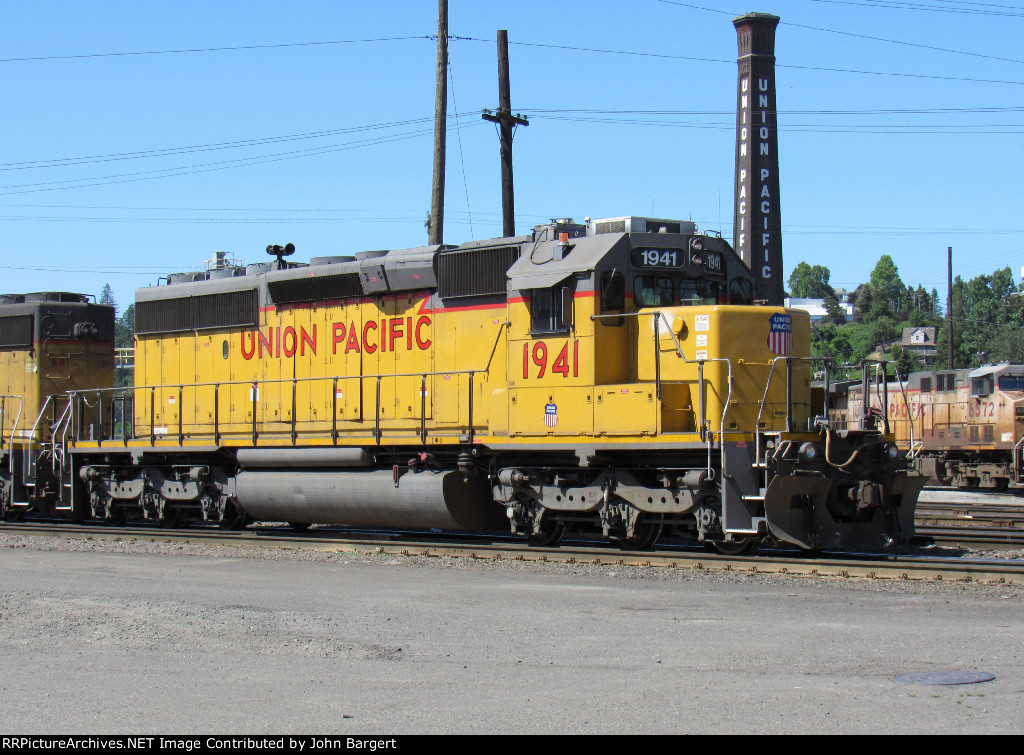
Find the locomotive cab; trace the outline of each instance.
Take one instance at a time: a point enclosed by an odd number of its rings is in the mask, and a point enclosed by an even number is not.
[[[824,405],[810,388],[809,317],[805,311],[751,305],[751,275],[722,238],[699,234],[689,222],[624,219],[588,223],[587,236],[537,244],[510,267],[508,386],[495,391],[491,431],[569,453],[558,473],[520,467],[501,470],[494,497],[506,501],[513,528],[546,542],[566,526],[592,516],[606,536],[635,545],[663,526],[725,548],[740,548],[769,536],[810,549],[910,539],[918,484],[902,473],[905,463],[887,453],[883,429],[872,427],[833,438],[823,426]],[[507,403],[507,419],[494,421]]]

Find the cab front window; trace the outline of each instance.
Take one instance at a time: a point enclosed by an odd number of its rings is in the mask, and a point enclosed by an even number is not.
[[[999,390],[1007,392],[1024,392],[1024,376],[1004,375],[999,378]]]
[[[713,305],[718,303],[719,293],[719,284],[714,281],[696,280],[685,280],[680,282],[680,305]]]
[[[670,306],[675,303],[674,288],[674,283],[672,279],[667,277],[651,275],[637,275],[634,280],[634,301],[637,307],[664,306]]]

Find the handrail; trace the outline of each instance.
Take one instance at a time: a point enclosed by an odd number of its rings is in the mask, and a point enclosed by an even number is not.
[[[768,395],[773,377],[776,365],[779,360],[786,358],[781,356],[773,359],[771,365],[763,396],[759,405],[759,411],[754,425],[755,433],[755,459],[760,463],[761,456],[760,451],[761,436],[760,429],[762,415],[768,399]],[[790,365],[787,361],[787,371]],[[826,394],[828,390],[828,386],[826,386]]]
[[[761,422],[763,412],[768,400],[768,396],[773,378],[776,364],[781,361],[786,361],[787,365],[787,425],[786,432],[792,432],[792,399],[791,395],[792,363],[796,361],[804,362],[829,361],[830,357],[804,357],[778,356],[773,359],[755,423],[755,458],[760,460]],[[826,396],[830,387],[826,383],[825,390]]]
[[[590,316],[591,321],[605,319],[648,316],[658,317],[655,321],[655,337],[654,342],[656,375],[655,380],[656,396],[660,399],[661,394],[660,359],[660,350],[659,346],[660,336],[660,321],[664,320],[667,326],[666,330],[673,340],[677,354],[686,364],[697,364],[700,372],[698,379],[700,407],[699,422],[702,438],[706,431],[705,425],[706,421],[704,414],[702,367],[704,361],[719,361],[717,360],[691,360],[687,359],[666,315],[662,309],[652,309],[633,313],[620,313]]]
[[[23,398],[18,395],[0,395],[0,451],[4,446],[3,430],[6,418],[6,403],[7,399],[16,399],[18,402],[18,412],[12,425],[10,436],[7,442],[10,453],[8,453],[8,472],[13,476],[13,442],[17,435],[17,428],[20,423],[23,410]]]
[[[46,399],[38,414],[29,436],[29,450],[31,453],[32,443],[35,438],[41,420],[45,414],[46,410],[50,403],[54,398],[54,395],[50,394]]]
[[[28,438],[28,448],[24,458],[24,475],[26,483],[32,483],[35,479],[32,469],[35,457],[33,449],[37,437],[40,424],[52,402],[54,415],[53,420],[50,424],[51,428],[51,443],[55,444],[56,432],[60,427],[61,423],[65,423],[65,429],[70,417],[69,413],[74,402],[74,395],[70,392],[63,394],[51,394],[47,396],[38,414]],[[67,403],[59,418],[56,414],[57,398],[67,399]],[[54,472],[57,464],[52,459]],[[39,441],[41,446],[43,441]]]
[[[1018,485],[1021,481],[1020,469],[1022,465],[1018,463],[1018,456],[1022,454],[1022,446],[1024,446],[1024,434],[1015,444],[1013,448],[1012,460],[1014,465],[1014,482]]]
[[[698,365],[698,396],[700,403],[700,415],[702,440],[706,430],[703,368],[706,362],[725,362],[727,367],[727,381],[728,389],[720,421],[719,445],[721,474],[725,479],[727,472],[727,465],[724,446],[726,417],[730,406],[733,384],[731,359],[721,357],[706,359],[688,360],[683,352],[682,347],[663,310],[658,310],[659,320],[664,320],[669,334],[676,348],[677,356],[682,359],[685,363]],[[707,438],[708,448],[708,464],[707,471],[709,475],[709,479],[713,479],[713,470],[711,464],[711,454],[714,441],[712,432]],[[723,485],[723,508],[725,503],[724,499],[725,487]],[[655,353],[660,354],[660,350]]]
[[[702,439],[708,442],[708,473],[712,478],[714,474],[711,463],[711,454],[714,441],[714,433],[707,433],[707,420],[705,413],[703,368],[706,362],[725,362],[727,367],[727,377],[728,389],[720,421],[719,444],[720,465],[722,476],[726,476],[726,462],[724,441],[726,417],[730,406],[733,383],[731,360],[723,357],[689,360],[685,355],[664,309],[655,309],[631,313],[619,313],[603,315],[590,315],[591,320],[614,318],[653,316],[657,317],[656,323],[663,320],[676,348],[676,355],[687,364],[696,364],[698,368],[698,391],[700,432]],[[656,368],[656,391],[660,396],[660,337],[654,341]],[[660,326],[656,325],[655,330],[656,334],[660,333]]]
[[[499,342],[497,338],[485,368],[453,370],[419,371],[414,372],[365,374],[292,378],[284,378],[186,383],[153,384],[115,387],[85,388],[68,391],[66,395],[89,393],[105,393],[117,391],[132,391],[186,387],[194,388],[215,386],[250,385],[256,384],[265,385],[283,383],[365,379],[430,376],[471,374],[489,371]],[[499,329],[499,338],[503,329],[509,326],[510,322],[504,322]]]
[[[907,412],[907,417],[909,424],[909,445],[912,452],[915,446],[914,427],[914,419],[912,407],[909,403],[902,378],[897,369],[897,379],[905,408]],[[924,421],[922,412],[922,435],[924,431]],[[919,400],[918,406],[922,406]]]
[[[63,473],[63,460],[66,456],[67,448],[67,432],[71,425],[74,414],[74,402],[69,400],[51,432],[52,451],[51,456],[51,468],[56,477],[58,474],[58,466]],[[60,464],[58,464],[57,455],[58,442],[57,439],[58,432],[60,436],[61,458]]]
[[[298,385],[330,382],[332,397],[331,439],[335,444],[338,438],[337,395],[339,381],[353,380],[358,381],[374,380],[376,384],[373,435],[375,442],[380,443],[383,435],[381,428],[381,384],[383,380],[413,377],[421,378],[421,413],[419,433],[422,442],[426,443],[426,377],[461,375],[468,375],[468,427],[466,442],[472,442],[474,434],[474,407],[475,375],[489,373],[505,330],[512,324],[505,320],[500,325],[484,368],[367,374],[258,379],[188,383],[177,383],[77,389],[66,394],[72,404],[80,397],[94,393],[102,400],[103,394],[135,398],[139,392],[149,392],[150,405],[149,416],[150,424],[149,433],[150,445],[156,445],[156,391],[161,390],[176,390],[178,417],[178,443],[184,443],[183,397],[185,389],[214,388],[214,440],[219,445],[221,435],[219,401],[222,387],[249,386],[251,393],[252,411],[251,434],[253,443],[257,444],[259,436],[258,408],[260,387],[284,384],[290,385],[292,409],[290,422],[292,444],[297,443],[298,431],[296,414]],[[104,432],[101,424],[98,442],[102,446]],[[136,415],[132,413],[133,426]]]

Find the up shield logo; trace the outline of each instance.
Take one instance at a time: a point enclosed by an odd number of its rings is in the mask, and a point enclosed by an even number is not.
[[[770,331],[767,340],[767,344],[770,350],[774,353],[782,356],[786,356],[791,352],[793,340],[791,315],[785,314],[776,314],[771,316],[770,321]]]

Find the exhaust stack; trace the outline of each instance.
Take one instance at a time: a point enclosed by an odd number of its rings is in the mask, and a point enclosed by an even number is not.
[[[755,275],[754,298],[772,305],[783,305],[784,295],[779,187],[779,172],[774,43],[779,16],[761,13],[749,13],[734,19],[738,45],[738,82],[734,211],[734,249]]]

